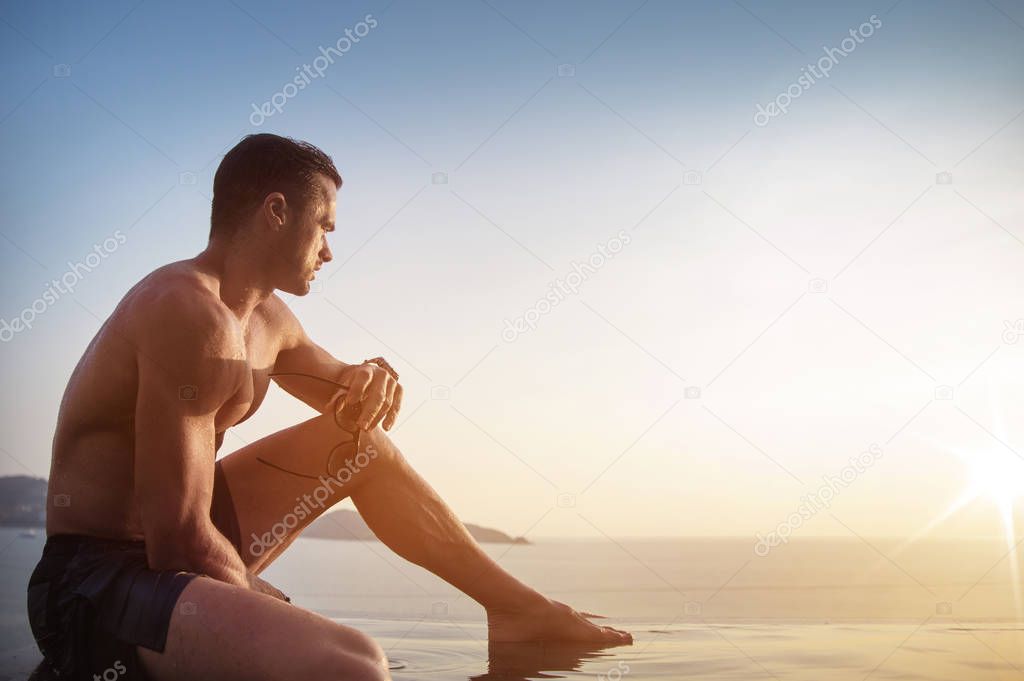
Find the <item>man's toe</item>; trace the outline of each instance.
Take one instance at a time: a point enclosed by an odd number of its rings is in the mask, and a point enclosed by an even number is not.
[[[624,643],[632,643],[632,637],[629,633],[610,627],[601,627],[604,634],[604,639],[609,642]]]

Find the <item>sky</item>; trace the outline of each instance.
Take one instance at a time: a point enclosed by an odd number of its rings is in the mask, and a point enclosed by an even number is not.
[[[788,530],[796,536],[1024,537],[1024,204],[1024,2],[642,2],[238,2],[125,2],[0,4],[0,178],[4,208],[0,237],[0,373],[0,474],[47,476],[55,417],[66,381],[89,341],[129,286],[160,265],[196,255],[206,245],[212,177],[222,154],[247,133],[272,132],[310,141],[330,153],[344,178],[331,245],[335,255],[307,297],[284,296],[313,339],[347,362],[383,354],[400,370],[406,395],[394,442],[464,520],[534,537],[748,536]],[[310,410],[273,388],[259,414],[230,433],[223,454],[312,415]],[[51,281],[68,275],[74,290],[45,299]]]

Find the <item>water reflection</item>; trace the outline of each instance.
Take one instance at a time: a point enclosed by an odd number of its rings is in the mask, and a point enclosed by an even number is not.
[[[611,647],[596,645],[592,643],[538,642],[503,643],[489,642],[488,647],[488,668],[486,673],[469,677],[471,681],[501,680],[506,681],[523,681],[540,678],[567,678],[557,672],[580,672],[585,660],[593,660],[601,658],[614,658],[615,654],[607,651]],[[610,661],[608,666],[615,666]]]

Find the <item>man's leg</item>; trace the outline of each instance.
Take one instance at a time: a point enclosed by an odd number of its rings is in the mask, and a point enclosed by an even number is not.
[[[222,459],[223,474],[235,506],[242,539],[241,557],[255,572],[263,569],[300,531],[333,504],[350,496],[363,518],[377,537],[402,557],[424,567],[473,598],[487,610],[491,638],[495,641],[545,639],[598,641],[613,644],[631,642],[629,635],[607,627],[598,627],[570,607],[549,600],[505,571],[481,549],[462,523],[425,480],[417,474],[389,438],[379,428],[362,435],[361,451],[338,456],[352,437],[338,428],[331,416],[319,416],[264,438]]]
[[[155,681],[291,681],[295,679],[356,679],[368,681],[387,681],[390,677],[384,652],[370,637],[318,615],[263,594],[204,577],[192,579],[181,594],[171,619],[164,651],[160,653],[143,647],[137,647],[141,663]]]

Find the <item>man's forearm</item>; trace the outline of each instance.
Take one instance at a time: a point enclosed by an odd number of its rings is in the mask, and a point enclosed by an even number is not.
[[[206,575],[214,579],[269,595],[281,600],[290,601],[288,597],[275,587],[248,570],[233,544],[212,524],[203,529],[203,538],[197,541],[186,560],[191,571]]]
[[[208,576],[216,580],[248,588],[247,570],[244,563],[232,544],[212,523],[205,523],[189,532],[157,533],[156,537],[147,536],[147,550],[149,566],[154,570],[187,570]]]
[[[203,534],[195,544],[188,558],[193,570],[209,576],[220,581],[248,588],[249,584],[246,566],[235,548],[227,538],[211,523],[205,530]]]
[[[290,357],[291,361],[278,361],[270,375],[278,385],[295,397],[322,414],[327,412],[329,407],[339,390],[343,390],[346,379],[345,372],[352,366],[334,358],[322,358],[306,363],[300,363]]]

